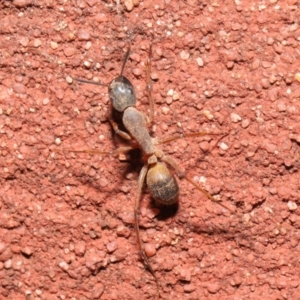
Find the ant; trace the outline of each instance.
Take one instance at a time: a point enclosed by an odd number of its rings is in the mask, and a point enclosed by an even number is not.
[[[120,75],[113,79],[109,85],[97,82],[74,78],[77,82],[99,85],[108,87],[108,93],[112,104],[113,110],[121,119],[120,125],[110,117],[109,120],[115,133],[131,143],[130,146],[120,147],[110,152],[104,152],[85,150],[76,152],[96,153],[107,155],[114,155],[126,152],[135,149],[140,149],[142,153],[142,158],[143,166],[139,174],[134,209],[135,228],[140,254],[145,266],[151,273],[159,287],[157,278],[144,249],[140,235],[139,224],[139,205],[142,194],[142,189],[145,181],[153,199],[162,205],[169,206],[178,203],[179,190],[179,186],[174,176],[167,166],[168,165],[175,170],[179,179],[184,178],[211,200],[216,201],[210,194],[199,186],[192,180],[186,176],[185,172],[180,168],[173,158],[164,154],[156,145],[167,143],[180,138],[193,137],[209,135],[221,135],[216,133],[200,132],[176,135],[160,141],[151,137],[147,128],[148,124],[153,121],[154,113],[154,103],[152,95],[151,69],[152,47],[152,41],[150,44],[148,58],[146,64],[146,70],[147,90],[150,107],[150,112],[149,119],[141,112],[135,108],[136,102],[136,94],[132,83],[123,74],[125,66],[130,54],[130,45],[127,50],[122,66]],[[119,130],[119,125],[123,127]],[[222,134],[222,138],[226,135]]]

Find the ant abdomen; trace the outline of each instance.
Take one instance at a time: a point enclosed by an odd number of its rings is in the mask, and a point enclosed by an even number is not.
[[[136,102],[136,96],[134,88],[132,84],[127,78],[122,75],[121,75],[117,77],[116,77],[110,84],[108,89],[109,97],[112,102],[113,108],[118,111],[122,112],[128,107],[135,106]]]
[[[179,193],[179,187],[177,182],[173,174],[169,170],[164,163],[157,162],[156,164],[151,167],[148,171],[147,176],[147,185],[153,198],[158,202],[165,205],[171,205],[177,202]]]

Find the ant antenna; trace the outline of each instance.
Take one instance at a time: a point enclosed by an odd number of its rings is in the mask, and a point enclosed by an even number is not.
[[[129,46],[126,52],[125,56],[121,70],[120,76],[123,76],[123,72],[127,61],[129,57],[131,49],[130,44],[129,43]]]
[[[77,78],[73,78],[75,81],[83,83],[93,84],[95,85],[108,87],[108,85],[100,82],[92,81],[85,80]]]

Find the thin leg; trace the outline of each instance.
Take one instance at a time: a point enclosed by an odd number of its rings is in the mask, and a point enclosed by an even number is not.
[[[81,150],[65,149],[62,151],[67,152],[84,153],[92,154],[107,155],[111,155],[113,156],[130,151],[130,150],[135,149],[135,147],[129,146],[123,146],[125,147],[120,147],[112,151],[107,152],[103,151],[93,150],[86,149],[88,150]]]
[[[140,254],[142,258],[143,262],[146,267],[150,272],[154,278],[157,284],[159,290],[159,284],[156,276],[153,269],[152,268],[148,258],[144,250],[143,244],[140,236],[139,223],[139,205],[141,197],[143,184],[148,171],[148,165],[145,164],[141,170],[139,175],[138,182],[138,186],[136,196],[134,211],[135,223],[135,227],[139,248]]]
[[[180,179],[185,178],[185,171],[180,168],[177,163],[172,157],[164,155],[164,156],[161,157],[161,160],[165,162],[169,165],[176,171],[177,175],[179,178]]]
[[[132,140],[131,136],[126,132],[119,129],[118,125],[113,119],[109,118],[109,121],[115,133],[119,135],[121,137],[125,139],[130,141],[131,140]]]
[[[191,179],[190,178],[186,176],[185,171],[181,169],[173,158],[169,156],[164,156],[160,159],[170,165],[176,172],[179,178],[181,179],[183,178],[193,185],[194,187],[202,193],[209,199],[212,201],[217,203],[224,208],[233,212],[232,210],[224,205],[218,201],[215,200],[211,194],[202,188]]]
[[[178,139],[185,138],[193,137],[197,137],[209,135],[222,135],[221,139],[222,138],[227,135],[228,135],[228,133],[224,134],[225,133],[217,133],[201,132],[197,132],[195,133],[181,134],[177,134],[173,136],[159,140],[157,144],[162,144],[169,143]]]
[[[150,113],[149,117],[151,123],[152,122],[154,117],[154,102],[152,94],[152,87],[151,72],[151,68],[152,50],[152,41],[150,44],[148,58],[146,64],[146,74],[147,86],[147,90],[150,107]]]
[[[54,62],[57,60],[52,56],[50,55],[45,52],[44,52],[32,47],[28,47],[27,53],[28,52],[39,55],[43,57],[49,62]]]

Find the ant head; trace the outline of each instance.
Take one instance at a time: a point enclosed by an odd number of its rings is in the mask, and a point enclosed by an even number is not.
[[[112,103],[114,109],[120,112],[122,112],[128,107],[135,106],[136,102],[136,96],[134,88],[132,84],[127,78],[122,75],[121,75],[117,77],[110,83],[108,90],[109,93],[109,97]]]

